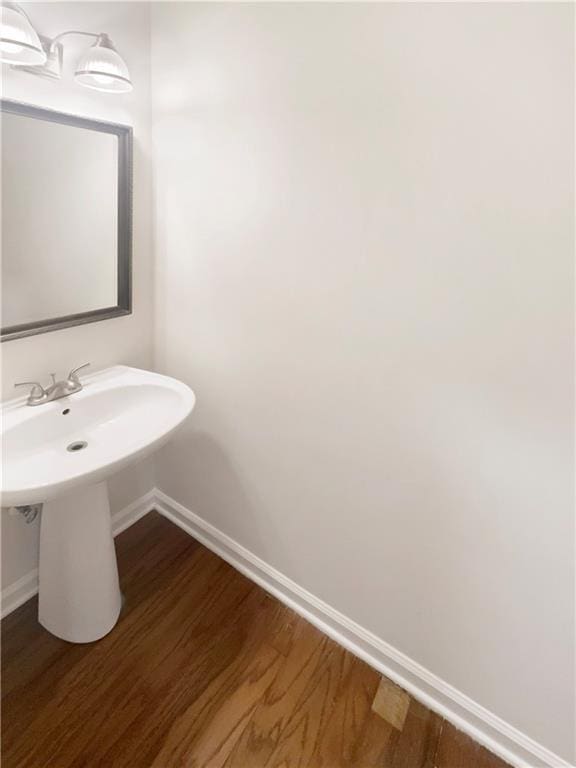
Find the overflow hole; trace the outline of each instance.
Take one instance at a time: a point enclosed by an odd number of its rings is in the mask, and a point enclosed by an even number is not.
[[[72,452],[80,451],[81,450],[87,447],[87,442],[83,441],[75,441],[67,446],[67,451]]]

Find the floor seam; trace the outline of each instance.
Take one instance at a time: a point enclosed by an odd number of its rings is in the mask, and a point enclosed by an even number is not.
[[[444,717],[441,722],[436,745],[433,756],[433,768],[437,768],[437,759],[441,738],[446,721]]]

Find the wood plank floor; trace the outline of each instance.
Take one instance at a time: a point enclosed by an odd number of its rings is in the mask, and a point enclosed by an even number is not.
[[[151,513],[115,539],[125,605],[119,624],[104,640],[88,645],[71,645],[52,636],[36,622],[37,601],[33,599],[2,621],[2,767],[11,768],[275,768],[506,768],[503,763],[413,699],[399,731],[371,709],[380,679],[379,674],[339,646],[158,514]]]

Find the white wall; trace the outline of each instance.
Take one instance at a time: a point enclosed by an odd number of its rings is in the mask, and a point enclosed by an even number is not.
[[[73,67],[87,43],[86,38],[72,37],[65,41],[65,78],[58,82],[46,80],[2,66],[3,97],[80,115],[133,125],[134,131],[134,178],[133,313],[129,316],[8,342],[1,344],[3,399],[14,397],[13,382],[38,378],[47,382],[51,371],[63,376],[74,366],[90,360],[94,370],[116,363],[150,367],[152,362],[152,324],[153,320],[152,263],[150,109],[149,45],[150,33],[149,5],[143,3],[121,2],[115,3],[56,2],[23,4],[37,30],[48,37],[68,29],[77,29],[108,33],[127,62],[134,84],[134,92],[124,95],[108,94],[80,87],[73,82]],[[2,512],[2,583],[4,588],[37,566],[38,524],[27,526],[21,520]],[[149,490],[153,484],[153,462],[149,461],[113,478],[110,483],[111,506],[115,512]],[[50,179],[43,179],[45,190],[50,194]]]
[[[292,578],[566,760],[574,755],[574,580],[572,344],[573,156],[573,8],[568,4],[159,4],[153,8],[153,105],[157,192],[157,366],[193,386],[199,399],[194,416],[156,462],[159,487]]]

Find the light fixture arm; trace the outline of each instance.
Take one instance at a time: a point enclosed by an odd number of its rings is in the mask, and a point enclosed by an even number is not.
[[[77,30],[69,30],[58,34],[58,35],[51,39],[50,50],[53,50],[59,42],[61,38],[70,35],[78,35],[90,37],[94,39],[99,39],[109,41],[109,39],[107,35],[103,33],[93,33]]]

